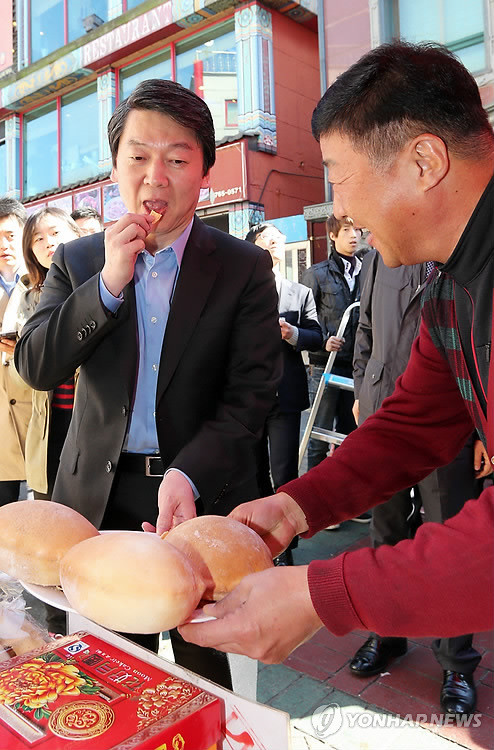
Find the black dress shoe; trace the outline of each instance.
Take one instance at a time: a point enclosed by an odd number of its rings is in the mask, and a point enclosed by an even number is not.
[[[407,641],[403,638],[388,639],[384,640],[372,634],[367,640],[357,651],[348,665],[352,673],[358,676],[372,676],[384,670],[390,659],[400,656],[406,653],[407,649]]]
[[[440,697],[441,708],[446,714],[457,716],[468,715],[474,712],[476,705],[476,690],[473,678],[473,675],[460,673],[450,670],[445,670],[443,680]]]

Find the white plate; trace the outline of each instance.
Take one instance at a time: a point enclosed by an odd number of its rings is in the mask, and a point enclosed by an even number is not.
[[[76,612],[70,605],[63,591],[59,588],[55,586],[42,586],[20,581],[20,582],[26,591],[38,599],[44,602],[67,612]]]
[[[206,622],[215,620],[215,617],[204,614],[203,610],[204,609],[200,608],[193,611],[189,619],[183,624],[189,624]]]
[[[20,581],[25,590],[38,599],[44,602],[67,612],[77,613],[70,605],[62,589],[54,586],[41,586]],[[187,624],[207,622],[217,619],[214,617],[205,615],[202,608],[193,611],[190,618],[186,621]]]

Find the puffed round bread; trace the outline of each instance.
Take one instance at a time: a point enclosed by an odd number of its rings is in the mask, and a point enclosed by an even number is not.
[[[155,534],[132,531],[104,533],[95,538],[84,541],[69,550],[61,562],[61,580],[64,593],[71,606],[82,615],[109,629],[131,633],[156,633],[173,628],[185,621],[197,606],[203,591],[200,579],[195,574],[184,555]]]
[[[13,577],[29,583],[48,586],[60,585],[59,567],[61,558],[71,547],[88,538],[100,535],[98,530],[83,516],[72,508],[52,501],[40,500],[24,500],[10,503],[0,507],[0,570]]]
[[[205,585],[204,600],[218,601],[228,593],[248,574],[261,571],[273,566],[272,558],[268,547],[257,533],[247,526],[231,518],[213,515],[205,515],[185,521],[163,535],[167,542],[183,552],[194,570],[202,579]]]

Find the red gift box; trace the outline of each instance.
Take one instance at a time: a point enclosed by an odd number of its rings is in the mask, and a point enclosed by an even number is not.
[[[149,664],[93,635],[84,632],[68,636],[45,647],[16,658],[0,666],[0,750],[25,750],[30,747],[44,750],[136,750],[213,750],[221,736],[221,700],[198,687]]]

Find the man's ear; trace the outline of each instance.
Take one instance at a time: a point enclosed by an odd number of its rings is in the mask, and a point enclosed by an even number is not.
[[[442,139],[431,134],[425,134],[416,138],[413,145],[413,158],[419,171],[419,179],[420,185],[423,191],[427,191],[438,184],[448,174],[450,163],[448,150],[446,145]]]
[[[329,237],[332,242],[335,242],[337,238],[337,234],[336,236],[333,232],[329,232]]]
[[[115,166],[112,166],[110,177],[111,181],[115,183],[117,183],[118,182],[117,173]]]
[[[201,183],[201,189],[209,188],[210,186],[210,171],[208,171],[204,176]]]

